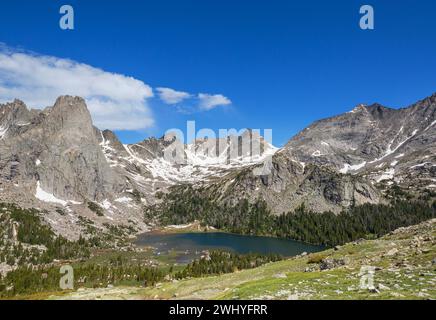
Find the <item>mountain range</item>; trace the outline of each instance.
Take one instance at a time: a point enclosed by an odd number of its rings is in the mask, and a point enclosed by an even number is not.
[[[290,139],[284,147],[276,148],[253,130],[247,130],[239,136],[231,136],[218,139],[199,139],[187,144],[181,143],[176,136],[168,135],[158,139],[152,138],[133,144],[122,144],[113,131],[96,129],[84,100],[79,97],[63,96],[58,98],[54,105],[41,110],[29,110],[23,102],[18,100],[0,106],[0,201],[17,204],[23,207],[40,209],[46,222],[59,234],[75,240],[84,230],[83,219],[87,219],[100,228],[116,225],[130,226],[138,232],[148,231],[152,223],[144,218],[144,209],[162,201],[161,195],[173,192],[174,188],[187,186],[203,190],[217,202],[232,203],[245,199],[250,201],[263,200],[274,214],[284,213],[303,205],[316,212],[331,211],[337,213],[354,205],[387,202],[389,190],[395,187],[417,195],[424,191],[436,189],[436,94],[403,109],[392,109],[379,104],[359,105],[349,112],[315,122]],[[167,156],[176,154],[177,161],[169,161]],[[253,146],[259,146],[254,153]]]

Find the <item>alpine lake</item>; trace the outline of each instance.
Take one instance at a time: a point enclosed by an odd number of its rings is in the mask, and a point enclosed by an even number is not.
[[[311,253],[321,251],[326,248],[322,246],[317,246],[297,241],[277,238],[234,234],[222,232],[190,232],[168,233],[151,232],[140,235],[136,240],[135,244],[140,247],[149,247],[153,249],[155,255],[172,255],[179,264],[188,263],[201,256],[205,251],[220,250],[230,251],[241,254],[253,253],[262,254],[278,254],[284,257],[290,257],[298,255],[304,252]]]

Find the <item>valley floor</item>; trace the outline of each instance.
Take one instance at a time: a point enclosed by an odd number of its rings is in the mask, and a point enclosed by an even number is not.
[[[399,229],[377,240],[362,240],[314,254],[298,256],[287,260],[267,264],[255,269],[245,270],[223,275],[158,283],[153,287],[146,288],[136,287],[116,287],[96,289],[79,289],[74,292],[66,292],[44,297],[51,299],[287,299],[291,300],[302,299],[436,299],[436,218],[415,226]],[[364,267],[375,267],[373,278],[375,289],[360,289],[361,278],[368,275]]]

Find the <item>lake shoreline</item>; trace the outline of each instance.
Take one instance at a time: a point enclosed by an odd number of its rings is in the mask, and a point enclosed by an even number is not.
[[[156,227],[144,233],[140,233],[135,236],[133,240],[133,244],[137,245],[137,242],[141,236],[152,235],[166,235],[171,234],[194,233],[223,233],[231,235],[239,236],[243,236],[265,238],[271,238],[280,240],[284,240],[297,242],[305,245],[318,247],[322,247],[326,250],[331,247],[321,244],[315,244],[299,240],[289,238],[285,238],[267,234],[266,235],[246,234],[237,233],[219,229],[209,226],[202,227],[200,221],[196,220],[194,222],[182,225],[172,225],[162,226]]]
[[[195,221],[187,224],[179,225],[172,225],[162,226],[156,227],[144,233],[137,234],[136,239],[142,235],[151,234],[155,235],[160,234],[165,234],[190,233],[197,233],[220,232],[224,232],[224,231],[208,226],[203,227],[199,221]]]
[[[252,253],[264,255],[275,254],[288,258],[299,255],[305,252],[310,253],[318,252],[327,249],[323,246],[319,246],[308,244],[298,241],[265,236],[234,234],[216,230],[204,232],[194,228],[197,232],[193,232],[185,224],[184,228],[180,227],[175,229],[178,232],[171,232],[173,229],[161,231],[145,233],[138,237],[134,244],[138,247],[152,247],[156,251],[158,255],[164,255],[170,252],[177,252],[181,262],[185,263],[194,260],[201,253],[207,251],[221,250],[233,252],[240,254],[247,254]]]

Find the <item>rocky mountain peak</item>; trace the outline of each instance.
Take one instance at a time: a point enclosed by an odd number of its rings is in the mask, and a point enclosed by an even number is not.
[[[20,100],[16,99],[13,102],[0,105],[0,120],[14,121],[24,119],[25,117],[26,121],[28,117],[30,112],[24,102]]]
[[[366,110],[367,105],[365,104],[359,104],[355,106],[350,112],[351,113],[355,113],[363,111],[367,111]]]
[[[427,98],[423,100],[426,101],[428,105],[432,104],[436,104],[436,92],[434,93],[430,96]]]
[[[110,147],[115,149],[119,151],[124,151],[124,147],[122,143],[119,140],[115,133],[110,130],[105,130],[101,133],[103,141],[101,141],[100,145],[110,145]]]
[[[11,103],[0,105],[0,139],[4,139],[7,136],[14,136],[20,132],[25,131],[31,123],[34,115],[21,100],[16,99]]]
[[[434,94],[428,97],[417,102],[413,107],[414,111],[423,112],[428,114],[430,113],[434,113],[436,109],[436,93],[434,93]]]
[[[56,101],[54,105],[50,110],[47,117],[47,120],[54,130],[66,129],[70,129],[77,132],[79,131],[86,134],[92,134],[93,128],[91,115],[83,98],[78,97],[66,96],[61,96]]]
[[[18,99],[13,99],[15,100],[11,103],[5,105],[12,107],[10,108],[23,111],[28,109],[24,102],[23,101]]]
[[[259,139],[263,140],[263,138],[258,130],[254,130],[249,128],[242,133],[241,137],[244,139],[244,138],[254,140]]]
[[[59,96],[56,101],[54,105],[54,108],[60,108],[64,106],[69,106],[75,108],[80,108],[88,110],[87,109],[85,100],[81,97],[75,96],[65,95],[63,96]]]

